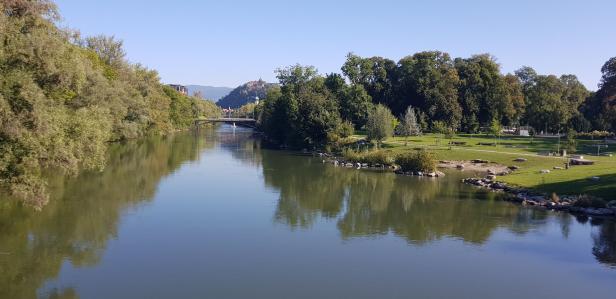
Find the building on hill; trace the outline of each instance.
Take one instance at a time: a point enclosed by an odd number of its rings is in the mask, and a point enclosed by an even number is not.
[[[186,87],[182,85],[172,84],[167,85],[184,95],[188,95],[188,91]]]

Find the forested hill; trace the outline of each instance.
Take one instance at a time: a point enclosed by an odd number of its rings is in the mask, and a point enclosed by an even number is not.
[[[256,98],[264,99],[266,96],[269,89],[277,85],[278,84],[272,83],[267,83],[262,80],[248,82],[238,87],[232,91],[226,96],[221,99],[217,102],[217,105],[223,108],[237,108],[249,103],[255,102]]]
[[[0,188],[6,189],[29,204],[40,207],[47,202],[46,182],[41,174],[45,168],[73,174],[82,169],[99,169],[104,167],[107,147],[110,141],[131,139],[153,134],[162,134],[189,127],[196,117],[216,116],[221,110],[212,103],[185,96],[160,83],[158,72],[127,62],[121,42],[111,37],[102,36],[83,38],[73,31],[59,29],[56,25],[59,16],[55,4],[48,0],[13,0],[0,2]]]
[[[196,93],[200,93],[201,97],[208,100],[215,102],[219,100],[230,93],[234,88],[226,87],[203,86],[199,85],[188,85],[186,86],[189,95],[195,95]]]

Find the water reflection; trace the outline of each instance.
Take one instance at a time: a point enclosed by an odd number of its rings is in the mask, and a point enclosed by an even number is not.
[[[595,257],[599,262],[604,263],[613,267],[616,267],[616,221],[606,221],[600,225],[599,224],[598,230],[593,233],[593,241],[594,245],[592,251]]]
[[[556,214],[533,209],[526,209],[499,201],[496,195],[462,185],[454,174],[444,179],[434,180],[400,176],[392,174],[336,168],[323,163],[317,158],[309,158],[290,153],[263,149],[259,140],[249,131],[241,129],[232,130],[223,127],[219,131],[205,130],[194,134],[180,134],[166,138],[158,137],[115,146],[109,151],[109,164],[103,173],[87,173],[73,179],[54,177],[51,183],[52,200],[40,213],[6,200],[0,200],[0,298],[35,298],[39,289],[49,280],[58,276],[63,263],[69,262],[76,267],[89,267],[98,265],[110,239],[117,238],[120,219],[126,212],[147,204],[154,198],[161,180],[179,169],[181,165],[208,156],[204,150],[224,151],[234,160],[245,166],[261,169],[265,185],[279,194],[273,214],[275,221],[293,229],[310,229],[323,219],[332,221],[343,239],[393,234],[414,245],[421,245],[445,238],[455,238],[478,246],[486,243],[497,230],[505,230],[521,236],[555,222],[559,226],[563,238],[568,238],[572,227],[587,220],[593,222],[593,233],[588,252],[605,265],[616,266],[616,223],[582,218],[576,220],[568,214]],[[50,298],[78,298],[77,290],[70,286],[40,294]]]
[[[115,145],[109,151],[109,164],[102,173],[87,173],[73,179],[66,180],[60,177],[51,178],[50,186],[53,192],[50,203],[40,212],[25,208],[9,200],[0,200],[0,298],[36,298],[36,291],[47,280],[57,276],[64,261],[68,261],[78,267],[94,266],[98,263],[109,239],[117,237],[118,222],[122,213],[127,209],[147,202],[155,195],[157,187],[161,179],[174,171],[185,162],[197,159],[203,150],[214,145],[201,135],[199,139],[189,134],[180,134],[176,136],[151,138],[125,144]],[[45,295],[50,298],[74,298],[78,297],[74,290],[69,289],[55,290]]]
[[[336,220],[342,238],[364,237],[392,233],[405,239],[411,244],[422,245],[445,237],[458,239],[475,244],[484,244],[498,228],[520,235],[539,229],[547,223],[549,217],[558,224],[564,239],[568,237],[575,218],[565,213],[554,213],[536,209],[524,208],[500,201],[497,194],[489,193],[460,184],[456,173],[452,173],[444,180],[400,176],[393,174],[332,167],[315,158],[300,157],[293,154],[274,151],[261,151],[263,174],[266,185],[278,190],[280,195],[274,217],[277,222],[286,224],[292,228],[309,228],[321,218]],[[611,265],[616,264],[616,224],[612,221],[604,221],[594,234],[593,254],[599,262]],[[578,223],[584,223],[584,219],[578,219]]]

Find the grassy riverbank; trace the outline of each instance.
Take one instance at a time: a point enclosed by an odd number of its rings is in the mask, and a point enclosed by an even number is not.
[[[507,176],[498,177],[499,181],[523,187],[530,188],[549,193],[554,192],[558,194],[587,194],[601,197],[607,200],[616,199],[616,157],[596,156],[596,145],[599,141],[583,140],[577,140],[576,154],[584,155],[586,159],[595,161],[595,165],[583,166],[573,166],[569,169],[555,170],[554,167],[563,167],[566,161],[563,157],[547,156],[540,154],[558,151],[558,138],[502,137],[498,140],[484,135],[457,135],[450,139],[442,138],[434,133],[418,137],[409,137],[406,145],[405,138],[401,137],[388,138],[384,143],[383,149],[397,153],[423,148],[432,151],[438,160],[467,160],[480,159],[508,166],[517,166],[521,168]],[[515,158],[525,158],[526,162],[515,162]],[[601,151],[614,151],[615,145]],[[549,174],[542,174],[540,170],[550,170]],[[589,179],[595,176],[600,178],[597,182]],[[359,139],[366,137],[363,135],[354,135]],[[478,145],[480,144],[497,143],[497,145]],[[458,145],[448,145],[451,143],[466,143]],[[563,139],[559,148],[564,148]]]

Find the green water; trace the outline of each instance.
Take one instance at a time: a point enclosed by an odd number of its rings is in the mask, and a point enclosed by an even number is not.
[[[110,150],[108,167],[101,173],[86,173],[76,178],[50,177],[51,203],[39,212],[19,206],[8,200],[0,200],[0,298],[533,298],[616,298],[616,223],[520,207],[459,183],[460,173],[453,172],[443,179],[434,180],[334,167],[316,159],[287,152],[266,150],[249,130],[224,126],[165,138],[153,138],[115,146]]]

